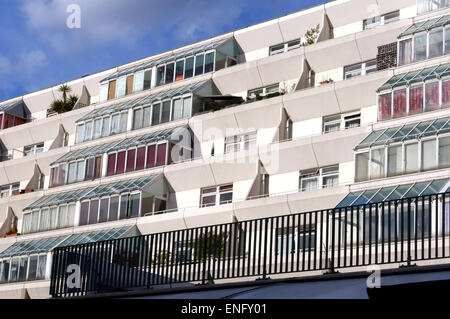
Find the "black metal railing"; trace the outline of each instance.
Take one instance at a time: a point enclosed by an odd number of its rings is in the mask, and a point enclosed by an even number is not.
[[[410,265],[416,261],[437,259],[450,257],[450,244],[448,236],[450,232],[450,192],[405,199],[387,201],[375,204],[369,204],[273,217],[140,236],[60,248],[55,249],[53,253],[50,293],[55,297],[81,296],[93,293],[126,290],[179,283],[204,283],[216,280],[243,277],[265,277],[276,274],[323,270],[333,272],[340,268],[359,267],[376,264],[396,264]]]

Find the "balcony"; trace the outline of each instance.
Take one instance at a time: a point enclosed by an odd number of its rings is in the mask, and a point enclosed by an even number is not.
[[[256,278],[278,277],[284,274],[308,275],[339,271],[352,272],[365,270],[368,265],[377,264],[389,270],[399,266],[424,265],[433,259],[435,263],[448,263],[450,241],[448,180],[438,188],[429,187],[414,196],[416,186],[406,187],[409,191],[398,192],[394,191],[388,196],[371,196],[370,200],[355,201],[350,197],[353,206],[338,206],[339,208],[321,210],[179,230],[54,249],[50,294],[54,297],[82,296],[105,292],[129,290],[180,284],[188,285],[210,282],[220,283],[246,278],[250,280]],[[81,285],[77,288],[70,288],[65,285],[69,274],[66,270],[69,264],[79,265]]]

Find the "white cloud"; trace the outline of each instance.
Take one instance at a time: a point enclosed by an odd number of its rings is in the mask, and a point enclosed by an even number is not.
[[[38,0],[21,0],[21,9],[24,14],[27,27],[58,51],[71,50],[81,50],[109,45],[113,43],[119,46],[131,46],[144,37],[149,37],[155,41],[162,41],[169,35],[179,40],[194,41],[197,34],[206,35],[214,35],[224,26],[231,24],[238,18],[246,1],[232,0],[218,0],[212,5],[211,1],[205,0],[152,0],[148,1],[136,0]],[[66,25],[66,20],[69,15],[66,11],[68,4],[78,4],[81,9],[81,29],[69,29]]]

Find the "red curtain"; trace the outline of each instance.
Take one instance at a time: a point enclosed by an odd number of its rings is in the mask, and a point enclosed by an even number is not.
[[[406,89],[402,89],[404,90],[399,90],[394,92],[394,107],[393,116],[394,118],[406,116],[407,112],[406,111]]]
[[[14,126],[14,116],[13,116],[9,114],[5,113],[5,120],[3,128],[5,128],[3,129],[9,128]]]
[[[113,153],[108,155],[107,168],[107,176],[109,176],[114,175],[116,162],[116,153]]]
[[[132,150],[128,150],[127,161],[127,165],[126,170],[127,172],[134,171],[135,167],[136,150],[134,149],[130,149]]]
[[[414,114],[421,113],[423,110],[423,86],[418,86],[420,87],[414,87],[410,88],[409,112],[410,114]]]
[[[442,82],[442,104],[445,105],[449,105],[450,103],[450,80],[448,80]]]
[[[142,148],[138,148],[137,152],[136,169],[137,170],[143,169],[145,166],[145,156],[146,148],[144,147],[140,147]]]
[[[154,167],[155,165],[155,159],[156,145],[149,145],[147,149],[147,160],[146,167],[149,168]]]
[[[161,166],[166,164],[166,151],[167,145],[166,143],[164,144],[160,144],[158,145],[157,154],[156,166]]]
[[[119,174],[124,172],[125,166],[125,158],[126,152],[124,151],[120,152],[119,152],[117,156],[117,165],[116,174]]]
[[[439,108],[439,83],[437,82],[432,82],[434,83],[429,83],[425,85],[426,110],[433,110]]]
[[[15,121],[14,126],[18,126],[19,125],[27,123],[25,121],[25,120],[19,117],[15,117]]]
[[[381,120],[391,119],[391,93],[387,93],[389,94],[384,94],[379,96],[379,116]]]

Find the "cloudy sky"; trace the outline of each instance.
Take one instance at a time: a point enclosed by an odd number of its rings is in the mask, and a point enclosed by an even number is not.
[[[203,39],[315,5],[325,0],[2,0],[0,9],[0,101],[63,82],[92,73]],[[81,28],[68,28],[66,22],[71,13],[66,10],[72,4],[78,4],[81,10]]]

